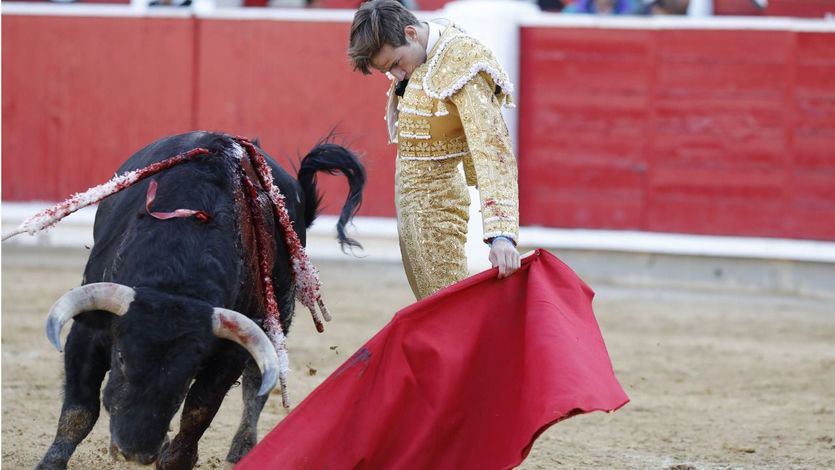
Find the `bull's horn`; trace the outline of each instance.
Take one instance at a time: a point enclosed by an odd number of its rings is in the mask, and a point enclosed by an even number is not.
[[[48,339],[58,351],[62,351],[60,334],[64,324],[78,314],[83,312],[95,310],[104,310],[120,316],[126,313],[135,296],[134,289],[120,284],[107,282],[98,282],[77,287],[67,292],[53,304],[48,315],[46,330]]]
[[[212,328],[215,336],[233,341],[245,348],[252,356],[260,369],[262,377],[261,384],[258,394],[260,396],[268,393],[275,387],[278,377],[279,363],[275,348],[262,329],[251,319],[236,311],[220,308],[214,308],[212,319]]]

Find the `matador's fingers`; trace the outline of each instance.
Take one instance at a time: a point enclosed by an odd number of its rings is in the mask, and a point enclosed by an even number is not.
[[[516,269],[514,257],[515,253],[515,249],[509,251],[506,255],[506,277],[508,277],[514,273]]]
[[[509,276],[511,272],[510,270],[510,266],[508,257],[508,253],[504,253],[501,255],[500,270],[500,274],[499,279],[503,279]]]

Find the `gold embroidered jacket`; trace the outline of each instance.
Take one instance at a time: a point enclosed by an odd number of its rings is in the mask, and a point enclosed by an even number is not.
[[[413,72],[402,97],[396,97],[394,80],[390,90],[387,116],[390,141],[398,143],[398,158],[413,163],[452,159],[463,161],[466,183],[479,189],[485,240],[501,235],[518,241],[518,208],[517,167],[508,131],[500,111],[502,106],[512,106],[511,96],[513,86],[489,49],[453,26],[448,26],[429,54],[426,62]]]

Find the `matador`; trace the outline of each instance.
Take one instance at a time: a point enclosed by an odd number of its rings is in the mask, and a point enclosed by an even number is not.
[[[476,186],[479,191],[485,243],[491,244],[491,262],[500,268],[500,278],[518,269],[519,259],[515,246],[518,239],[518,208],[517,165],[508,131],[501,113],[501,106],[511,106],[513,86],[490,50],[450,22],[410,22],[411,13],[392,0],[375,0],[362,7],[372,12],[364,18],[360,9],[354,19],[350,54],[358,69],[369,66],[387,73],[392,78],[386,114],[390,141],[397,144],[395,200],[402,259],[411,288],[419,300],[468,276],[465,249],[470,200],[467,185]],[[382,47],[367,54],[367,64],[357,58],[355,45],[362,43],[362,20],[373,21],[375,16],[380,23],[375,29],[382,34]],[[405,43],[396,47],[398,38],[385,38],[386,30],[404,35]],[[406,24],[402,29],[397,23],[403,16]]]

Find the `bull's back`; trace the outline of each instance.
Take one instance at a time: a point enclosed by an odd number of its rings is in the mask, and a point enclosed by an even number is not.
[[[118,173],[141,169],[195,148],[207,148],[209,153],[163,171],[107,198],[99,205],[94,228],[94,245],[85,272],[85,283],[104,281],[117,282],[133,286],[155,287],[188,295],[207,297],[207,301],[229,303],[228,299],[210,297],[235,296],[247,278],[251,277],[251,253],[247,252],[247,204],[240,187],[239,159],[243,149],[228,135],[204,132],[193,132],[161,139],[138,151],[119,168]],[[151,180],[156,180],[158,187],[151,211],[167,212],[183,209],[202,210],[210,216],[207,224],[193,217],[162,220],[152,217],[146,209],[147,190]],[[275,181],[284,194],[294,189],[295,181],[270,160]],[[295,221],[302,201],[288,197],[288,210]],[[271,214],[265,213],[265,217],[271,220]]]

